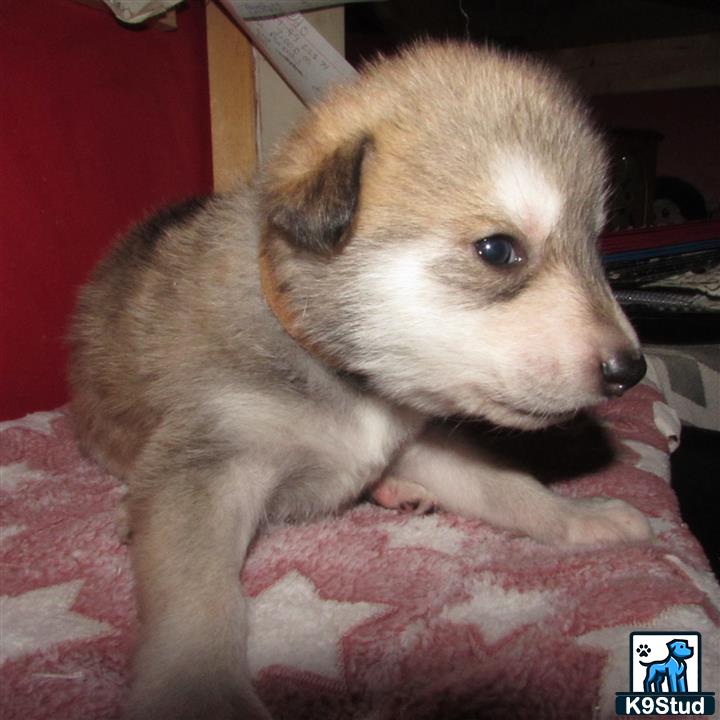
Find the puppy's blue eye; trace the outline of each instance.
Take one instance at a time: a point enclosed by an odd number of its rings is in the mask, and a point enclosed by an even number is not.
[[[520,257],[515,250],[515,240],[511,236],[503,234],[495,234],[475,241],[474,246],[479,256],[486,262],[491,265],[499,266],[508,265],[519,261]]]

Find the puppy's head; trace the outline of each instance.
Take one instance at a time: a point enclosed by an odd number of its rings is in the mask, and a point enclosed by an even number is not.
[[[608,290],[595,244],[604,222],[606,160],[603,145],[574,94],[554,74],[530,62],[466,45],[421,45],[369,68],[355,83],[336,89],[274,153],[261,179],[261,207],[264,222],[260,258],[265,297],[289,333],[312,352],[347,371],[364,375],[382,394],[435,415],[466,414],[514,427],[533,428],[552,423],[635,384],[645,371],[636,336]]]

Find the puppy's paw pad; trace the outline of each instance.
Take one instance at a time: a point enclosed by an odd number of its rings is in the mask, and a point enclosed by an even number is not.
[[[649,646],[645,644],[640,644],[636,649],[636,651],[640,657],[644,658],[649,656],[651,650]]]
[[[415,482],[389,477],[376,486],[371,495],[372,500],[381,506],[401,512],[422,515],[430,513],[436,509],[436,499],[425,487]]]
[[[586,500],[579,500],[574,502],[567,520],[566,531],[566,541],[572,544],[609,544],[627,542],[639,542],[651,540],[654,536],[649,521],[645,515],[631,505],[619,499],[593,498]]]

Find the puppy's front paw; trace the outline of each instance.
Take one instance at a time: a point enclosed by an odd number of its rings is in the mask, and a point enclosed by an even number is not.
[[[643,513],[622,500],[599,497],[571,500],[565,520],[565,542],[572,544],[609,544],[627,542],[639,542],[651,540],[654,536],[649,521]]]
[[[412,481],[405,480],[391,476],[383,479],[374,489],[371,494],[373,501],[384,507],[397,510],[401,512],[422,515],[436,511],[437,503],[435,496],[422,485]]]

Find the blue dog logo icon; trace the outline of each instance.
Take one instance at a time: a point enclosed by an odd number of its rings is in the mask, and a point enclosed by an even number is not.
[[[715,714],[715,692],[702,692],[701,683],[702,637],[697,630],[640,630],[629,633],[629,690],[616,692],[615,708],[617,716],[654,715],[687,716],[707,716]]]
[[[643,684],[645,693],[687,693],[687,668],[686,659],[692,657],[694,653],[693,648],[688,645],[687,641],[680,639],[674,639],[666,643],[668,650],[668,655],[663,661],[647,662],[640,661],[642,665],[646,667],[646,673]],[[664,683],[666,687],[662,688]]]

